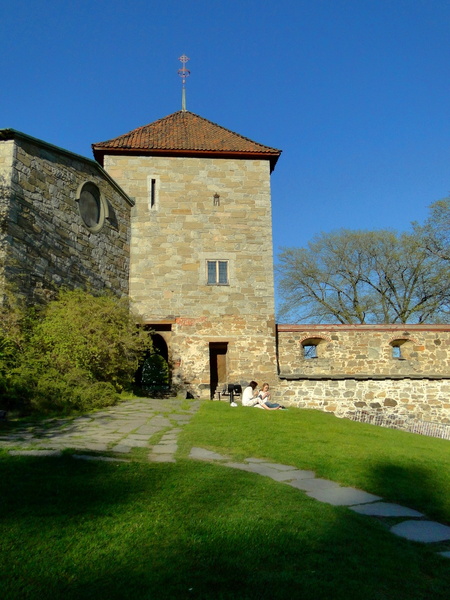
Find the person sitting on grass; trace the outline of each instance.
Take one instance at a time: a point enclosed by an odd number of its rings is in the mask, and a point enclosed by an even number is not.
[[[280,409],[285,410],[285,407],[277,403],[273,403],[269,400],[271,400],[271,394],[269,390],[269,383],[264,383],[261,389],[258,394],[257,398],[259,403],[264,409],[269,410],[276,410]]]
[[[242,406],[248,406],[252,407],[259,403],[259,400],[255,398],[255,391],[258,385],[256,381],[251,381],[247,387],[244,390],[242,394]]]

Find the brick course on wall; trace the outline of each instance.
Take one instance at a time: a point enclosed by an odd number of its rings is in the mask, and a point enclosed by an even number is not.
[[[6,184],[7,194],[2,200],[4,253],[0,256],[7,280],[12,282],[33,301],[39,301],[50,296],[61,286],[103,290],[108,289],[119,295],[128,295],[130,226],[129,219],[131,204],[128,198],[96,163],[43,143],[21,136],[0,143],[0,157],[12,157],[11,166]],[[100,231],[93,233],[85,226],[79,212],[77,200],[77,190],[88,181],[94,183],[99,189],[109,213],[109,217]]]

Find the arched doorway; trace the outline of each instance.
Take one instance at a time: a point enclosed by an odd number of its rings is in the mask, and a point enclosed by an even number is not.
[[[153,346],[153,350],[147,353],[136,373],[135,380],[138,393],[150,397],[158,397],[167,396],[170,391],[170,372],[168,356],[168,347],[164,337],[156,333],[151,335]]]

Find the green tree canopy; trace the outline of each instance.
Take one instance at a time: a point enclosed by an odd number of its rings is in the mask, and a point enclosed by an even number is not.
[[[279,317],[308,322],[355,323],[415,323],[436,321],[441,318],[448,306],[449,268],[439,257],[431,255],[421,244],[417,236],[386,230],[374,231],[341,230],[319,235],[310,242],[307,248],[285,248],[280,255],[278,269],[279,289],[283,303]]]

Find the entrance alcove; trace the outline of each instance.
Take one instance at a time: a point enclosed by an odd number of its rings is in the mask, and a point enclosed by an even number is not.
[[[151,334],[153,348],[151,352],[147,352],[135,375],[135,382],[138,393],[152,397],[157,397],[166,396],[170,390],[170,374],[168,346],[163,336],[157,333]]]

